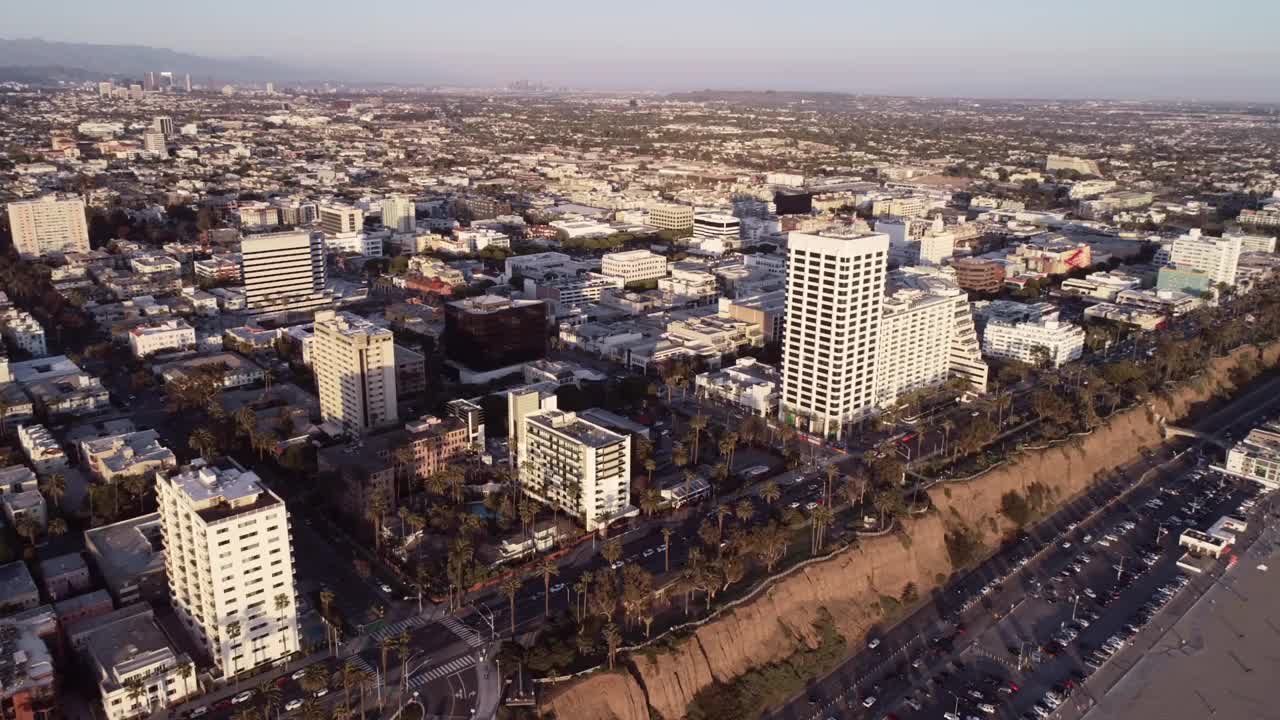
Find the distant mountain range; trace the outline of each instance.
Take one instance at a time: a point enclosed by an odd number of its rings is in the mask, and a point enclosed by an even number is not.
[[[0,38],[0,79],[11,75],[32,77],[44,72],[46,78],[83,80],[110,77],[121,79],[141,80],[147,71],[173,71],[176,80],[189,73],[195,81],[203,83],[211,78],[216,82],[271,81],[314,81],[328,79],[341,79],[321,71],[295,67],[262,57],[215,58],[176,51],[171,49],[132,45],[117,45],[53,42],[32,38],[8,39]]]

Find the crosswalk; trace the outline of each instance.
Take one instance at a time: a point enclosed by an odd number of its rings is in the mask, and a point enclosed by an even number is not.
[[[431,622],[428,618],[422,615],[416,615],[384,627],[374,632],[371,636],[375,642],[380,642],[388,638],[397,637],[403,632],[423,626]]]
[[[444,664],[431,669],[424,673],[416,676],[408,682],[408,689],[417,689],[433,681],[468,669],[474,666],[476,661],[475,655],[468,655],[460,656]]]
[[[469,627],[452,616],[445,616],[439,622],[461,639],[465,641],[471,648],[478,649],[486,644],[476,631]]]

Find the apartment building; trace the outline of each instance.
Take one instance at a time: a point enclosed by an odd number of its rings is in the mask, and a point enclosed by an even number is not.
[[[195,329],[183,318],[174,318],[140,325],[129,330],[128,336],[129,346],[134,357],[140,359],[157,352],[173,350],[177,351],[194,349],[196,342]]]
[[[792,232],[788,239],[788,264],[785,337],[783,348],[783,391],[780,406],[781,417],[811,432],[829,436],[841,436],[848,425],[869,413],[875,404],[875,363],[878,344],[889,243],[888,235],[872,233],[836,238]]]
[[[955,330],[954,304],[951,298],[934,295],[918,290],[903,289],[885,298],[875,361],[875,401],[878,406],[884,408],[893,406],[901,396],[914,391],[942,384],[950,375],[951,338]]]
[[[43,425],[35,425],[22,425],[18,427],[17,434],[20,446],[37,474],[44,475],[61,471],[69,464],[65,453],[56,439]]]
[[[363,229],[363,211],[358,208],[341,205],[321,205],[319,209],[319,228],[327,236],[360,233]]]
[[[1249,225],[1257,227],[1266,227],[1273,228],[1280,227],[1280,206],[1273,206],[1257,210],[1245,209],[1240,211],[1236,221],[1243,225]]]
[[[55,195],[48,195],[35,200],[14,202],[7,205],[10,228],[15,249],[23,259],[37,258],[53,254],[60,255],[73,252],[89,252],[90,248],[84,201],[77,197],[60,198]]]
[[[263,485],[257,475],[236,466],[214,467],[199,459],[190,466],[168,476],[157,478],[156,487],[172,606],[192,637],[206,649],[223,677],[286,659],[299,649],[292,551],[286,503]]]
[[[46,336],[43,326],[28,312],[11,307],[0,315],[0,325],[3,329],[3,335],[18,348],[28,353],[33,357],[42,357],[48,354]]]
[[[1213,283],[1234,286],[1243,242],[1241,236],[1231,236],[1216,238],[1202,235],[1199,229],[1193,229],[1187,234],[1176,238],[1169,248],[1169,263],[1180,268],[1187,268],[1205,273]]]
[[[1251,252],[1264,253],[1275,253],[1277,244],[1277,238],[1273,236],[1244,234],[1229,232],[1223,232],[1223,239],[1239,238],[1240,242],[1240,251],[1242,254]]]
[[[398,421],[397,408],[396,362],[393,333],[349,312],[320,311],[315,314],[314,332],[315,336],[312,357],[323,420],[340,424],[344,431],[357,436],[375,428],[394,424]]]
[[[1252,429],[1244,439],[1237,443],[1229,450],[1225,465],[1227,472],[1259,484],[1268,492],[1272,492],[1280,488],[1280,424],[1269,423],[1264,426]]]
[[[381,218],[382,226],[395,232],[414,232],[416,228],[416,210],[413,198],[403,195],[392,195],[383,199],[381,205]]]
[[[701,373],[695,377],[695,389],[700,396],[737,406],[746,411],[762,417],[774,416],[777,411],[781,385],[781,376],[777,368],[761,363],[750,357],[738,358],[733,367]]]
[[[665,257],[649,251],[642,249],[611,253],[603,255],[601,274],[621,278],[625,284],[660,278],[667,275],[667,262]]]
[[[694,225],[694,212],[692,207],[674,204],[659,204],[648,209],[648,224],[663,230],[679,231],[692,229]]]
[[[173,452],[160,443],[158,433],[154,428],[104,437],[82,440],[79,444],[79,452],[84,466],[98,480],[110,483],[118,477],[132,475],[146,475],[177,466],[177,461]]]
[[[120,610],[74,625],[77,644],[82,650],[99,689],[103,712],[107,720],[122,720],[145,716],[182,703],[201,691],[191,658],[178,650],[155,619],[153,610],[145,603],[135,603]],[[143,692],[137,695],[130,688],[140,682]]]
[[[1053,367],[1058,367],[1082,357],[1085,337],[1085,331],[1078,326],[1060,320],[1057,311],[1053,310],[1034,317],[1019,318],[1007,317],[993,317],[988,320],[982,335],[982,346],[984,354],[993,357],[1015,360],[1036,366],[1044,359]]]
[[[241,276],[243,280],[246,305],[251,314],[309,310],[328,305],[332,299],[325,291],[326,275],[324,245],[323,239],[304,231],[254,235],[244,238],[241,243]]]
[[[630,436],[618,434],[580,418],[575,413],[556,410],[544,410],[524,416],[524,440],[519,449],[519,467],[520,480],[525,493],[545,503],[557,506],[580,520],[589,532],[606,526],[614,520],[634,513],[629,496],[631,445]]]

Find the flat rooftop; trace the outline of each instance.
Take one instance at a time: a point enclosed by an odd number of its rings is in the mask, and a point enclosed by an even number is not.
[[[622,436],[580,418],[574,413],[557,410],[544,410],[527,416],[527,421],[568,436],[590,447],[597,448],[605,447],[624,440]]]
[[[86,542],[96,553],[99,569],[110,586],[117,587],[149,572],[164,572],[163,542],[161,533],[159,513],[152,513],[85,531]]]

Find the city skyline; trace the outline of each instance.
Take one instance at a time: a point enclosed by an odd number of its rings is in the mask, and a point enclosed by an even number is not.
[[[508,8],[496,20],[489,10],[464,5],[429,11],[403,3],[391,3],[401,21],[361,35],[321,26],[304,34],[282,35],[276,30],[304,9],[294,1],[259,7],[232,0],[225,11],[174,32],[174,11],[147,0],[137,3],[128,23],[120,23],[117,8],[67,7],[65,12],[16,7],[7,19],[8,36],[71,42],[103,42],[102,27],[112,28],[109,42],[167,48],[221,58],[262,57],[339,81],[494,86],[521,79],[586,90],[766,89],[930,96],[1280,101],[1280,55],[1264,31],[1280,20],[1276,7],[1241,1],[1214,8],[1142,2],[1115,8],[1091,1],[1069,14],[999,0],[980,12],[928,1],[903,18],[896,8],[851,8],[822,4],[808,8],[791,34],[780,34],[776,24],[762,21],[778,11],[754,2],[730,11],[703,3],[646,5],[643,11],[594,14],[580,0],[561,0],[550,7]],[[483,27],[483,34],[451,30]],[[257,23],[240,22],[251,13]]]

